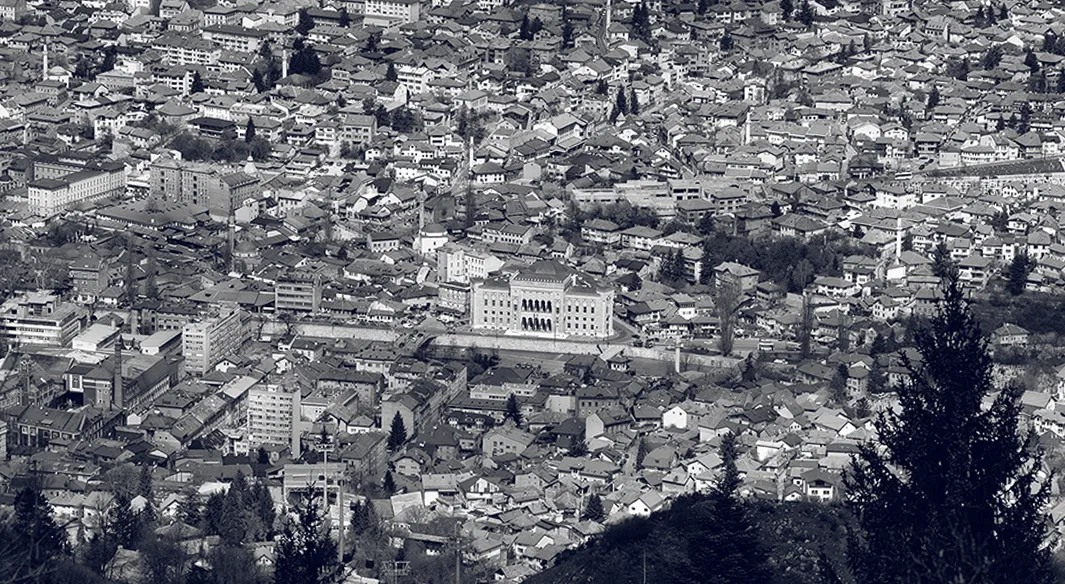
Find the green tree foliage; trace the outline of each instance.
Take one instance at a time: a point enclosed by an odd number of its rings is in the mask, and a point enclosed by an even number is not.
[[[144,570],[147,582],[154,584],[185,584],[185,577],[191,562],[190,556],[180,543],[170,538],[160,537],[149,537],[142,543],[139,550],[144,563]]]
[[[579,436],[572,436],[567,454],[572,457],[580,457],[585,456],[588,452],[587,446],[583,438]]]
[[[678,248],[668,253],[665,258],[662,258],[657,277],[660,282],[675,287],[685,284],[685,261],[682,249]]]
[[[348,12],[346,7],[342,7],[340,11],[340,15],[339,26],[345,28],[350,27],[351,23],[351,17]]]
[[[603,503],[601,498],[597,493],[593,493],[589,498],[584,510],[582,518],[588,520],[600,522],[604,520],[605,514]]]
[[[245,547],[237,547],[219,546],[211,549],[207,556],[208,571],[197,584],[263,584],[267,581],[249,549]],[[190,578],[188,584],[194,584]]]
[[[986,50],[981,59],[981,68],[989,71],[997,68],[1001,62],[1004,52],[1001,45],[993,44]]]
[[[920,363],[906,362],[911,374],[898,389],[900,410],[883,412],[876,420],[877,442],[863,444],[845,479],[850,501],[863,530],[852,551],[852,567],[859,582],[1051,582],[1044,510],[1049,491],[1047,482],[1039,477],[1039,456],[1031,447],[1031,436],[1021,436],[1018,423],[1020,387],[1010,385],[993,397],[988,408],[981,405],[994,392],[987,342],[971,312],[955,276],[944,282],[944,298],[929,326],[915,332],[915,346],[921,357]]]
[[[516,394],[512,393],[508,396],[506,407],[506,414],[505,412],[506,419],[512,420],[516,426],[520,426],[522,422],[522,415],[519,403]]]
[[[244,141],[250,145],[255,139],[256,135],[256,130],[253,119],[249,116],[245,129],[244,134]]]
[[[829,384],[829,397],[832,402],[838,406],[846,405],[847,401],[847,390],[846,386],[849,374],[846,364],[840,363]]]
[[[814,12],[808,0],[803,0],[800,4],[797,20],[802,24],[808,28],[812,26],[814,18]]]
[[[395,451],[404,444],[408,436],[404,421],[398,410],[391,421],[390,432],[387,443],[389,451]]]
[[[286,518],[275,551],[274,584],[335,584],[341,582],[344,575],[341,566],[337,560],[337,545],[329,536],[328,527],[319,508],[317,494],[312,492],[296,507],[296,519]]]
[[[1017,296],[1023,293],[1027,285],[1027,279],[1030,272],[1036,263],[1028,257],[1027,254],[1020,253],[1015,255],[1008,268],[1007,275],[1006,290],[1012,295]]]
[[[289,73],[306,75],[312,78],[317,78],[323,71],[322,65],[317,53],[313,47],[303,41],[303,39],[297,38],[293,45],[293,52],[289,60]]]
[[[656,212],[648,208],[634,206],[626,200],[604,206],[597,206],[586,212],[582,212],[574,207],[570,209],[577,225],[596,219],[603,219],[613,222],[623,229],[639,225],[654,228],[658,227],[660,220]]]
[[[645,438],[641,437],[638,442],[636,455],[635,458],[635,464],[637,469],[641,469],[645,458],[649,450],[647,442]]]
[[[398,81],[398,74],[396,70],[394,62],[389,62],[387,66],[385,76],[387,81],[391,81],[394,82]]]
[[[781,10],[782,14],[784,20],[790,20],[794,11],[794,5],[793,0],[781,0],[780,5]]]
[[[57,563],[70,554],[65,531],[53,518],[51,506],[41,491],[35,488],[25,488],[17,493],[14,502],[14,516],[10,524],[4,524],[0,533],[7,536],[0,544],[0,551],[4,552],[0,562],[0,574],[5,582],[26,582],[41,583],[50,582]]]
[[[190,89],[190,94],[202,93],[205,89],[205,85],[199,71],[195,71],[193,77]]]
[[[313,19],[309,14],[307,8],[301,8],[298,13],[298,18],[297,25],[295,26],[295,30],[300,36],[305,36],[315,27],[315,23]]]
[[[652,34],[650,19],[650,12],[645,0],[643,0],[633,9],[630,29],[633,35],[643,41],[650,43]]]
[[[639,115],[641,107],[636,93],[634,88],[630,88],[630,90],[628,102],[629,110],[632,115]]]

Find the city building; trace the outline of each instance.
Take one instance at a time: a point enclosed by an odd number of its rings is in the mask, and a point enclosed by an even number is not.
[[[258,197],[260,190],[259,179],[240,171],[226,172],[215,166],[199,163],[194,163],[162,157],[151,163],[149,193],[153,196],[172,201],[207,207],[213,217],[219,220],[227,220],[236,209],[241,207],[248,201]]]
[[[273,445],[293,448],[294,456],[299,449],[299,434],[304,429],[300,419],[301,401],[301,393],[299,389],[288,390],[280,385],[268,384],[260,384],[251,388],[248,393],[247,421],[248,439],[252,449],[264,445]]]
[[[83,170],[68,174],[58,178],[38,178],[27,182],[29,207],[31,211],[49,217],[83,202],[99,200],[124,193],[126,180],[124,167],[98,170]]]
[[[201,375],[209,371],[221,360],[236,353],[250,338],[249,314],[241,310],[233,310],[198,321],[185,324],[182,331],[182,353],[185,359],[186,370],[192,374]]]
[[[283,277],[279,277],[275,283],[275,298],[274,305],[276,311],[317,312],[321,301],[322,282],[320,274],[306,274],[290,273]]]
[[[612,287],[601,284],[592,277],[565,266],[555,260],[542,260],[513,274],[506,274],[472,282],[470,319],[474,329],[500,332],[506,334],[561,338],[582,337],[605,338],[613,335],[613,315],[614,291]]]
[[[421,5],[419,0],[366,0],[364,4],[364,26],[379,26],[387,28],[415,22],[420,20]]]
[[[85,318],[84,311],[76,305],[63,302],[58,295],[41,292],[32,292],[9,299],[0,306],[0,334],[15,346],[67,347],[82,328]]]

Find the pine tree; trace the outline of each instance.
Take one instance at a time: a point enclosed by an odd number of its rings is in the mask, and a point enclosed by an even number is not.
[[[199,71],[195,71],[193,77],[190,87],[190,94],[202,93],[205,89],[205,85],[201,75]]]
[[[582,437],[574,435],[571,439],[567,454],[572,457],[580,457],[585,456],[588,452],[587,445]]]
[[[956,273],[958,268],[951,258],[950,253],[945,243],[941,242],[933,249],[933,258],[932,271],[934,275],[940,278],[947,278]]]
[[[941,98],[938,86],[934,86],[930,92],[927,97],[926,106],[928,110],[934,109],[939,103]]]
[[[16,568],[15,573],[28,581],[38,583],[50,582],[50,575],[58,559],[69,554],[69,548],[65,531],[55,522],[50,504],[38,488],[24,488],[16,494],[14,505],[14,514],[12,529],[15,539],[13,546],[16,553],[9,557],[4,557],[2,562],[16,564],[7,568]]]
[[[883,411],[875,421],[877,442],[863,444],[845,479],[850,502],[862,527],[861,538],[852,545],[852,567],[857,581],[876,583],[928,582],[1020,582],[1043,583],[1051,581],[1045,510],[1049,484],[1038,476],[1041,466],[1031,435],[1020,435],[1019,410],[1020,385],[1006,386],[993,398],[992,367],[986,340],[965,299],[956,275],[943,285],[943,298],[929,326],[916,331],[914,344],[921,358],[919,363],[904,361],[910,373],[898,391],[900,409]]]
[[[628,101],[629,110],[632,115],[638,115],[640,112],[640,106],[637,95],[634,88],[630,88],[629,100]]]
[[[812,7],[810,5],[809,0],[802,0],[797,18],[800,23],[809,28],[812,24],[814,19],[814,15]]]
[[[519,29],[519,38],[522,40],[532,40],[533,37],[531,31],[530,27],[530,23],[528,13],[525,13],[520,24]]]
[[[324,520],[319,508],[317,492],[308,494],[302,504],[296,508],[296,520],[287,520],[278,541],[275,554],[274,584],[336,584],[343,580],[342,566],[337,559],[337,544],[329,536],[329,529]]]
[[[351,18],[348,12],[346,7],[342,7],[340,11],[340,15],[339,26],[345,28],[349,27],[351,24]]]
[[[838,406],[845,405],[847,401],[847,393],[846,384],[849,377],[849,372],[845,364],[841,363],[837,366],[837,370],[830,381],[829,388],[829,397],[832,402]]]
[[[387,81],[391,81],[394,82],[398,80],[398,75],[394,63],[390,62],[387,67],[385,76]]]
[[[642,469],[644,460],[648,452],[648,446],[645,438],[641,437],[638,443],[637,447],[637,451],[635,461],[635,465],[637,469]]]
[[[397,488],[391,471],[386,471],[383,480],[382,487],[385,492],[389,495],[394,494]]]
[[[617,93],[615,102],[615,106],[618,112],[622,115],[627,115],[629,111],[626,94],[623,87],[619,87]]]
[[[731,34],[728,30],[725,30],[720,39],[719,44],[719,48],[721,52],[730,52],[734,47],[734,42],[733,38]]]
[[[593,493],[589,498],[584,511],[582,518],[588,520],[600,522],[604,519],[605,513],[601,497],[597,493]]]
[[[397,410],[391,422],[390,432],[387,444],[389,451],[396,451],[407,439],[407,432],[403,418]]]
[[[256,130],[253,119],[249,116],[246,126],[244,134],[244,141],[249,144],[255,139],[256,135]]]
[[[178,511],[177,515],[179,520],[191,526],[199,526],[203,520],[203,510],[198,495],[195,490],[189,489],[178,503]]]
[[[121,491],[114,494],[114,499],[109,516],[108,527],[109,534],[120,547],[132,550],[136,549],[141,537],[141,523],[137,513],[132,508],[129,496]]]
[[[1027,47],[1025,50],[1025,56],[1024,63],[1029,69],[1031,74],[1033,75],[1039,71],[1040,67],[1040,63],[1031,47]]]
[[[513,421],[515,425],[520,426],[522,422],[522,416],[519,403],[518,402],[516,394],[512,393],[507,397],[506,410],[505,418]]]
[[[1007,271],[1007,281],[1006,288],[1009,293],[1015,296],[1022,294],[1027,286],[1027,279],[1033,263],[1025,253],[1018,253],[1013,258]]]
[[[307,8],[301,8],[298,12],[298,21],[295,30],[300,36],[307,36],[310,30],[314,28],[315,23],[312,17],[310,16]]]
[[[794,11],[794,5],[792,0],[780,0],[780,6],[782,14],[784,20],[790,20]]]

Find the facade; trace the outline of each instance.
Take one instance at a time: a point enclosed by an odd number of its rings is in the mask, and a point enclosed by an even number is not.
[[[578,337],[605,338],[613,335],[613,317],[614,289],[601,284],[588,275],[567,267],[554,260],[543,260],[515,274],[498,276],[473,282],[471,292],[471,316],[473,329],[496,331],[506,334],[538,336],[549,338],[567,338]]]
[[[0,334],[15,346],[26,346],[67,347],[82,328],[84,317],[82,310],[73,304],[65,303],[56,295],[44,293],[29,293],[23,296],[10,299],[0,306]]]
[[[151,164],[149,193],[153,196],[199,206],[206,206],[213,216],[224,218],[231,216],[234,210],[259,194],[259,180],[242,172],[223,173],[218,168],[204,164],[191,163],[161,157]]]
[[[96,169],[78,171],[58,178],[38,178],[28,182],[28,197],[30,211],[46,216],[51,216],[85,201],[94,201],[124,193],[126,181],[124,169],[94,170]]]
[[[247,425],[249,444],[254,447],[268,444],[282,446],[289,446],[298,442],[298,432],[300,425],[301,393],[299,389],[289,391],[282,387],[274,385],[259,385],[250,389],[248,395],[248,410]]]
[[[248,323],[248,315],[244,311],[236,310],[197,322],[190,322],[183,327],[182,336],[183,355],[186,361],[186,369],[189,373],[201,375],[209,371],[220,361],[226,357],[234,354],[249,340],[251,332]]]
[[[364,7],[364,25],[390,27],[415,22],[420,19],[420,0],[366,0]]]
[[[292,274],[279,279],[275,282],[275,311],[318,312],[321,300],[321,280],[318,275],[302,276]]]

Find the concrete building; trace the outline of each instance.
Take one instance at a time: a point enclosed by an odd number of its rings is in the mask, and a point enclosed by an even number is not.
[[[321,300],[322,287],[320,274],[306,275],[291,273],[283,277],[279,277],[275,283],[275,311],[318,312]]]
[[[241,172],[225,172],[219,168],[208,164],[192,163],[166,158],[160,158],[151,163],[149,194],[167,200],[177,201],[207,207],[214,218],[222,220],[228,219],[236,208],[240,208],[244,203],[257,197],[260,191],[259,179]]]
[[[305,425],[308,429],[310,424],[303,424],[300,419],[301,401],[301,391],[297,388],[290,391],[278,385],[257,385],[249,390],[248,395],[247,423],[248,439],[252,449],[264,445],[287,446],[293,448],[294,453],[299,451],[299,437]]]
[[[420,21],[420,0],[367,0],[364,4],[364,26],[381,26],[386,28]]]
[[[613,335],[613,315],[614,291],[612,287],[601,284],[590,276],[565,266],[554,260],[542,260],[515,274],[503,275],[473,282],[471,292],[471,316],[473,329],[497,331],[506,334],[559,338],[584,337],[605,338]]]
[[[29,207],[31,211],[46,216],[51,216],[85,201],[94,201],[125,193],[126,178],[124,169],[92,169],[79,171],[57,178],[38,178],[27,182]]]
[[[190,374],[201,375],[209,371],[222,359],[235,353],[250,339],[249,314],[240,310],[234,310],[196,322],[190,322],[182,328],[182,349],[186,364],[186,369]]]
[[[0,334],[12,344],[18,346],[66,347],[81,330],[84,319],[83,311],[75,305],[63,302],[58,296],[49,293],[34,292],[12,298],[0,305]]]

